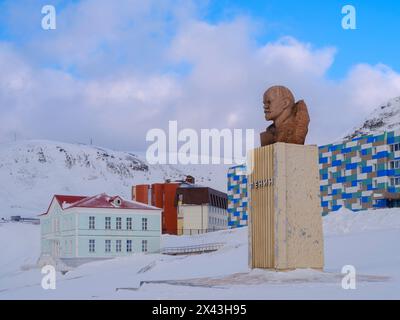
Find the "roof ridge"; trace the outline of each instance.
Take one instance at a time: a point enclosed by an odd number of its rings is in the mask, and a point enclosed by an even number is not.
[[[62,196],[57,196],[52,197],[58,197],[57,200],[61,207],[63,211],[74,208],[104,208],[127,209],[152,210],[161,210],[160,208],[144,203],[133,200],[129,200],[119,195],[114,196],[112,197],[104,192],[102,193],[87,197],[85,196],[67,196],[73,198],[69,200],[73,200],[74,197],[81,198],[80,200],[70,203],[72,202],[67,203],[66,201],[60,202],[62,200]],[[117,206],[113,205],[113,200],[120,197],[121,201],[121,205]],[[42,215],[45,215],[49,212],[49,208],[46,213]],[[68,205],[63,206],[66,202]],[[50,209],[51,202],[49,207]]]
[[[75,206],[79,204],[83,203],[93,198],[98,196],[99,195],[95,195],[93,196],[85,197],[82,199],[72,203],[67,207],[66,206],[65,210]],[[63,209],[64,211],[64,208]]]

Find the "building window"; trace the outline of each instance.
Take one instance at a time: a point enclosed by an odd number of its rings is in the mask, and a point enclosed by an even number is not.
[[[126,243],[126,251],[128,252],[132,252],[132,240],[127,240]]]
[[[95,251],[95,241],[94,239],[90,239],[89,242],[89,251],[90,253],[94,253]]]
[[[111,229],[111,217],[105,217],[105,229]]]
[[[142,240],[142,252],[147,252],[148,250],[148,241],[146,240]]]
[[[142,229],[143,231],[147,231],[148,229],[148,219],[146,218],[142,218]]]
[[[105,240],[105,252],[111,252],[111,240]]]
[[[391,186],[396,186],[400,185],[400,177],[395,177],[390,179]]]
[[[116,240],[116,252],[121,252],[122,247],[122,243],[121,240]]]
[[[94,216],[90,216],[89,219],[89,229],[95,229],[95,218]]]
[[[400,160],[394,160],[396,161],[391,161],[390,164],[390,169],[399,169],[400,167]]]
[[[126,226],[127,230],[132,230],[132,218],[130,217],[129,216],[126,220]]]
[[[119,230],[122,228],[122,219],[121,217],[117,217],[116,220],[116,229]]]
[[[391,144],[390,147],[391,152],[399,151],[400,149],[400,143],[395,143],[397,144]]]

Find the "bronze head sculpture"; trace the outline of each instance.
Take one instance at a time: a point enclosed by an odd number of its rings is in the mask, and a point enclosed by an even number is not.
[[[268,121],[274,121],[265,131],[260,134],[261,146],[266,146],[278,142],[304,145],[306,136],[308,132],[308,127],[310,120],[306,104],[302,99],[296,103],[293,95],[289,89],[283,86],[273,86],[264,93],[263,99],[265,118]]]

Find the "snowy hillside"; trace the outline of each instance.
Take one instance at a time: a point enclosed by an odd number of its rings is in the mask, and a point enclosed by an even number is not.
[[[85,264],[69,272],[65,275],[57,274],[56,290],[43,290],[40,285],[43,275],[34,265],[39,255],[39,226],[16,223],[0,223],[0,243],[11,242],[13,246],[2,251],[0,258],[0,299],[185,299],[400,299],[400,254],[397,246],[400,241],[400,209],[366,211],[351,214],[344,210],[324,217],[325,249],[325,267],[323,272],[312,270],[298,270],[287,272],[278,272],[248,268],[248,232],[247,228],[209,233],[204,235],[179,237],[164,235],[162,239],[162,246],[169,247],[220,242],[226,244],[216,252],[196,255],[170,256],[166,255],[137,253],[132,256],[110,260]],[[344,265],[354,265],[357,273],[356,290],[344,290],[341,285],[343,277],[341,270]]]
[[[12,215],[33,216],[45,212],[53,194],[63,194],[92,195],[105,192],[111,195],[120,195],[128,199],[131,197],[131,186],[135,184],[162,182],[166,179],[182,179],[188,174],[194,176],[197,183],[213,187],[226,192],[226,174],[228,165],[147,165],[144,159],[132,153],[114,151],[98,147],[79,144],[70,144],[58,142],[35,140],[4,144],[0,145],[0,217],[8,217]]]
[[[350,139],[364,135],[368,134],[381,132],[386,131],[392,131],[400,128],[400,97],[398,97],[388,101],[388,102],[383,104],[374,110],[360,125],[356,127],[349,133],[344,136],[344,140]]]

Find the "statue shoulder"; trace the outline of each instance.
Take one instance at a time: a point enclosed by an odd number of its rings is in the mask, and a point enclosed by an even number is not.
[[[308,122],[310,121],[310,119],[307,106],[303,99],[297,102],[295,106],[296,110],[296,118],[304,119],[302,120]]]
[[[276,127],[274,123],[273,123],[266,128],[266,132],[271,132],[271,133],[276,131]]]

